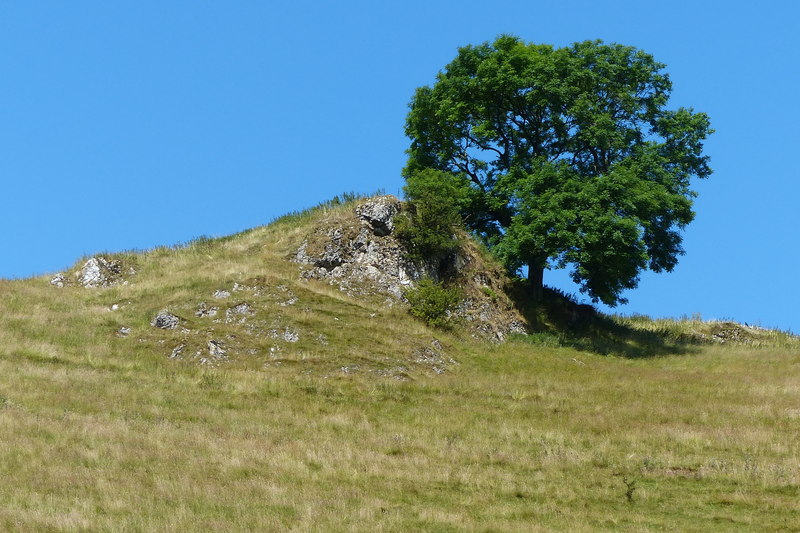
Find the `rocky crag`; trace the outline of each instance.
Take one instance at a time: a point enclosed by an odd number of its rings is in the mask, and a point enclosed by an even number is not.
[[[436,266],[416,263],[409,258],[404,245],[395,235],[395,221],[404,206],[396,197],[388,195],[372,198],[361,202],[350,212],[323,218],[307,236],[291,259],[301,265],[301,276],[306,279],[323,280],[354,296],[384,296],[388,305],[398,304],[405,301],[404,292],[425,277],[438,278],[441,272],[446,272],[451,281],[461,289],[464,296],[453,317],[466,324],[475,335],[502,342],[509,333],[525,333],[524,320],[506,295],[505,288],[508,281],[502,269],[484,256],[476,244],[464,236],[461,248]]]

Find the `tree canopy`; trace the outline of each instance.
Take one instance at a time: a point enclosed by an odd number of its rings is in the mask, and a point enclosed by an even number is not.
[[[535,295],[541,291],[542,273],[546,268],[572,266],[571,276],[592,299],[611,305],[626,301],[620,293],[637,285],[641,270],[672,271],[683,251],[681,230],[693,219],[691,179],[710,176],[708,157],[703,154],[703,140],[712,132],[707,115],[686,108],[666,109],[672,85],[663,65],[648,54],[633,47],[587,40],[564,48],[526,43],[513,36],[500,36],[494,42],[460,48],[455,59],[439,73],[433,86],[418,87],[411,102],[405,130],[411,141],[404,173],[410,200],[430,193],[432,172],[450,192],[468,227],[498,255],[513,273],[526,267]]]

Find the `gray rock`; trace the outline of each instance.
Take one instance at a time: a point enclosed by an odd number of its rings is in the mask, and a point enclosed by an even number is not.
[[[175,329],[179,325],[180,319],[176,316],[164,310],[159,312],[153,319],[151,322],[151,326],[156,327],[162,329]]]
[[[122,275],[123,270],[121,262],[117,260],[111,260],[101,257],[91,257],[77,273],[78,283],[84,287],[88,288],[107,287],[115,285],[124,282]]]
[[[394,196],[384,196],[369,200],[356,207],[354,224],[342,226],[335,225],[321,226],[316,229],[312,240],[325,243],[311,250],[308,239],[298,248],[293,261],[310,266],[301,273],[305,279],[323,279],[352,295],[388,294],[396,301],[403,300],[403,290],[425,275],[427,271],[411,262],[402,245],[391,233],[394,227],[394,218],[400,209],[400,202]]]
[[[222,299],[230,297],[231,293],[228,291],[222,290],[218,290],[214,292],[213,297],[217,299]]]
[[[219,358],[225,357],[227,352],[223,347],[224,343],[220,341],[214,340],[209,340],[207,344],[208,350],[210,355],[214,357]]]
[[[218,311],[218,307],[209,307],[206,302],[202,302],[198,305],[198,309],[195,313],[195,316],[203,318],[204,317],[211,317],[216,316]]]
[[[480,337],[502,341],[510,333],[525,333],[524,320],[495,278],[502,274],[480,271],[485,267],[491,269],[471,247],[467,246],[436,264],[418,264],[411,260],[403,243],[392,234],[395,219],[400,210],[400,203],[395,197],[385,196],[365,201],[356,207],[351,217],[342,216],[321,220],[297,250],[293,260],[301,265],[301,276],[305,279],[323,280],[352,296],[387,296],[386,306],[405,301],[404,292],[426,276],[438,281],[441,276],[456,278],[459,282],[470,286],[467,295],[453,312],[453,317],[462,321]]]
[[[295,331],[286,326],[283,336],[283,341],[294,343],[299,341],[299,334]]]
[[[68,284],[68,280],[64,273],[60,272],[54,275],[50,282],[51,285],[61,288]]]
[[[122,326],[117,332],[117,336],[120,337],[127,337],[131,332],[132,331],[130,327],[128,327]]]
[[[240,303],[234,307],[226,310],[225,315],[226,316],[225,321],[228,323],[234,322],[245,323],[248,316],[251,316],[256,313],[248,303]]]
[[[394,217],[400,212],[400,201],[394,196],[388,195],[370,199],[360,205],[356,209],[356,215],[361,219],[368,223],[375,235],[380,236],[386,236],[392,233],[394,229]]]
[[[181,356],[186,346],[185,344],[180,344],[173,349],[169,357],[169,358],[174,359],[178,359],[182,358]]]

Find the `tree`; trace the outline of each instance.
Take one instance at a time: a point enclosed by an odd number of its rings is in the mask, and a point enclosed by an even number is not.
[[[411,193],[430,180],[432,169],[443,183],[460,191],[453,199],[469,228],[493,250],[513,273],[527,267],[532,296],[540,296],[544,269],[572,265],[571,276],[592,299],[612,306],[626,301],[620,293],[637,285],[641,270],[672,271],[683,252],[681,232],[694,217],[690,179],[710,176],[708,157],[703,155],[703,140],[712,132],[707,115],[686,108],[666,109],[672,85],[662,63],[637,48],[588,40],[563,48],[525,43],[514,36],[501,36],[491,43],[460,48],[457,57],[438,74],[435,84],[418,88],[410,104],[405,133],[412,139],[404,175]]]
[[[410,185],[404,188],[408,209],[397,219],[396,236],[406,243],[410,255],[415,261],[427,263],[429,267],[439,268],[441,261],[446,259],[459,248],[460,244],[456,235],[457,229],[463,227],[463,222],[460,216],[457,198],[463,189],[450,181],[438,171],[430,169],[424,169],[415,173]]]

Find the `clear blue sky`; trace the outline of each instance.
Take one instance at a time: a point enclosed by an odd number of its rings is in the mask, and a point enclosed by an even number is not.
[[[665,64],[674,84],[672,106],[691,106],[710,115],[716,133],[706,145],[716,174],[698,185],[697,219],[685,232],[686,255],[672,274],[645,275],[619,312],[669,316],[700,314],[705,318],[728,318],[800,332],[797,273],[800,268],[800,172],[796,163],[800,143],[797,95],[800,84],[799,3],[791,1],[744,2],[538,1],[273,2],[141,1],[133,2],[4,2],[0,9],[0,179],[3,185],[0,278],[24,277],[66,268],[82,255],[176,243],[201,235],[223,235],[265,223],[288,211],[310,206],[344,191],[399,193],[407,143],[402,130],[408,102],[416,86],[432,83],[436,72],[454,57],[457,47],[512,33],[528,41],[562,45],[593,38],[640,47]],[[563,273],[546,274],[545,282],[575,292]]]

